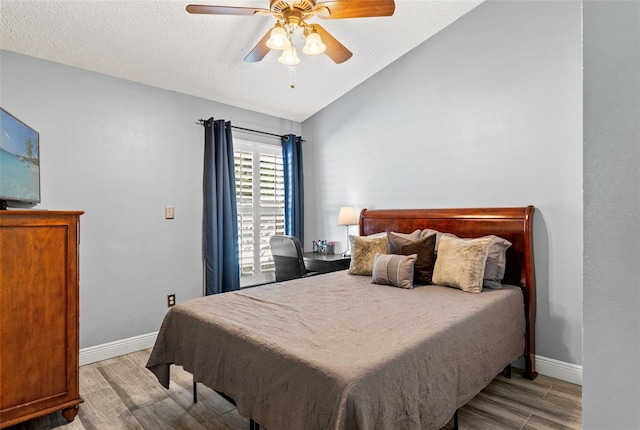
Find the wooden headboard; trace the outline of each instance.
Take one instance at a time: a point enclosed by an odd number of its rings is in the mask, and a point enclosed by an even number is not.
[[[535,370],[535,330],[536,308],[536,289],[533,246],[533,206],[525,207],[501,208],[430,209],[404,209],[362,210],[360,216],[360,235],[368,235],[380,232],[391,231],[409,233],[415,230],[428,228],[457,235],[464,238],[474,238],[492,234],[513,242],[506,255],[507,262],[504,283],[518,286],[523,290],[526,324],[525,367],[525,378],[534,379],[537,374]]]

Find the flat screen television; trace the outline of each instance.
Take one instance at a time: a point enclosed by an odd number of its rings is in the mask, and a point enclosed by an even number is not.
[[[40,160],[39,133],[12,115],[4,109],[0,107],[0,208],[5,209],[9,206],[22,206],[39,203],[41,199],[40,190]]]

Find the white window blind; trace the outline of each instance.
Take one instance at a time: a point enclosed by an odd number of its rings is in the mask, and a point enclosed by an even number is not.
[[[270,237],[277,234],[284,234],[284,178],[281,147],[274,145],[263,145],[240,140],[234,140],[234,151],[238,216],[239,256],[242,285],[248,285],[259,282],[267,274],[275,271],[273,260],[270,250],[269,241]]]

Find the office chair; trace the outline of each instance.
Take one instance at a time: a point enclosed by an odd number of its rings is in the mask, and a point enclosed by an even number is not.
[[[275,265],[276,281],[278,282],[305,277],[311,274],[306,270],[302,253],[302,248],[299,240],[295,237],[291,236],[280,235],[270,237],[270,245]]]

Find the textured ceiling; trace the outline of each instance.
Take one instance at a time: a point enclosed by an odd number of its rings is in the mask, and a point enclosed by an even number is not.
[[[277,52],[270,52],[260,63],[247,63],[242,60],[275,22],[270,16],[221,16],[188,14],[184,7],[190,3],[269,8],[269,0],[144,1],[102,0],[62,0],[38,1],[0,0],[0,48],[150,85],[200,97],[296,121],[303,121],[353,88],[478,5],[482,1],[416,1],[396,0],[396,11],[393,17],[325,20],[314,17],[309,22],[318,22],[355,54],[348,62],[338,65],[325,56],[309,57],[301,53],[302,40],[298,46],[302,63],[293,70],[277,62]],[[293,78],[295,89],[289,88]]]

